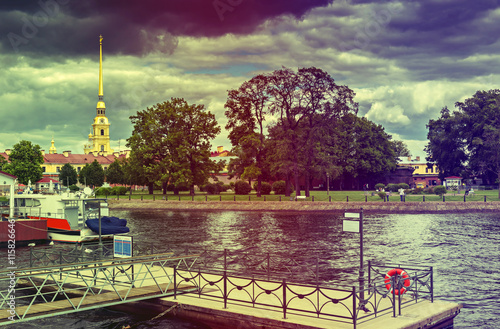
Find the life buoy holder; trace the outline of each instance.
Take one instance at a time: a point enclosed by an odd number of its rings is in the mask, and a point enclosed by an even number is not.
[[[398,285],[397,283],[398,288],[394,290],[395,295],[400,295],[404,294],[407,290],[406,288],[410,286],[410,281],[409,276],[404,270],[397,268],[389,270],[385,277],[384,281],[386,289],[392,292],[391,287],[391,278],[396,275],[400,276],[401,277],[399,283]]]

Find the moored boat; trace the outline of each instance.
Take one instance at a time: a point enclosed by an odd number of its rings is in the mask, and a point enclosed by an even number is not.
[[[21,218],[26,218],[34,220],[46,220],[47,224],[47,231],[48,239],[59,242],[72,243],[79,243],[99,240],[99,231],[93,230],[87,226],[85,222],[90,219],[97,220],[102,217],[109,215],[106,199],[89,198],[84,194],[77,195],[75,194],[65,193],[63,194],[23,194],[15,195],[14,200],[14,217]],[[102,239],[112,238],[116,234],[122,234],[128,232],[128,228],[122,232],[114,233],[101,234]]]

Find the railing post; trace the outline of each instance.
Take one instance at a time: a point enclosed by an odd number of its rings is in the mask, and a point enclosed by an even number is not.
[[[433,298],[434,294],[433,287],[433,268],[431,265],[430,270],[430,278],[431,294],[431,303],[433,303]]]
[[[168,194],[165,194],[165,201],[168,201]]]
[[[329,202],[331,202],[331,196],[329,196]]]
[[[221,195],[219,195],[219,201],[221,201]]]
[[[224,249],[224,271],[228,270],[227,269],[227,249]]]
[[[353,324],[353,328],[356,329],[357,316],[356,307],[357,309],[356,292],[356,288],[354,285],[352,288],[353,307],[352,310],[353,310],[352,315]]]
[[[233,201],[237,201],[235,199],[235,194],[233,197]]]
[[[174,283],[174,301],[176,298],[177,291],[176,276],[177,271],[176,269],[176,265],[174,265],[173,268],[174,274],[173,272],[174,279],[173,277]]]
[[[367,202],[367,196],[365,194],[365,202]]]
[[[153,201],[155,201],[155,195],[153,193]]]
[[[464,202],[466,202],[466,194],[464,192]]]
[[[442,200],[444,203],[445,201],[445,195],[443,193]]]
[[[281,202],[281,194],[279,197],[279,201]]]
[[[181,200],[181,195],[179,193],[178,198],[180,202]]]
[[[312,202],[314,202],[314,196],[312,196]]]
[[[270,281],[270,255],[268,251],[267,256],[267,280]]]
[[[264,194],[264,201],[266,201],[266,196]]]
[[[223,272],[224,288],[224,309],[227,309],[227,275],[226,271]]]
[[[29,252],[30,258],[30,267],[33,267],[33,248],[34,247],[30,246],[30,254]]]
[[[425,195],[423,195],[423,202],[425,202]]]
[[[393,309],[393,317],[396,317],[396,302],[395,295],[396,279],[396,275],[392,275],[394,276],[391,276],[391,285],[392,293],[393,301],[392,299]]]
[[[205,201],[207,201],[207,197],[208,198],[206,194],[205,196]]]
[[[346,202],[349,202],[349,196],[346,196]]]
[[[284,278],[282,282],[283,290],[283,301],[282,299],[283,313],[284,319],[286,319],[287,304],[286,295],[286,290],[287,288],[286,281]]]
[[[192,201],[194,201],[194,195],[192,195]]]
[[[484,195],[484,202],[486,202],[486,195]]]

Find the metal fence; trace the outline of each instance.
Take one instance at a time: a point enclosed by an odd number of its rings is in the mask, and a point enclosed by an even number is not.
[[[270,280],[258,279],[250,276],[232,275],[226,272],[200,271],[190,271],[174,267],[174,286],[190,284],[197,289],[198,298],[220,299],[226,309],[230,303],[252,307],[280,310],[285,320],[289,312],[305,316],[313,316],[324,319],[352,324],[354,329],[361,322],[367,321],[382,315],[392,313],[393,317],[400,316],[405,305],[418,303],[427,300],[433,301],[433,268],[429,267],[399,264],[387,264],[369,263],[368,288],[360,290],[355,286],[343,288],[335,288],[328,286],[295,283],[285,280]],[[384,270],[399,269],[404,272],[390,276]],[[174,299],[177,294],[174,287]]]

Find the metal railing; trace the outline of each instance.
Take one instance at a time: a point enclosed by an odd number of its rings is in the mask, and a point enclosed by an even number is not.
[[[167,254],[147,255],[130,259],[116,259],[112,261],[87,262],[22,269],[0,271],[0,308],[2,312],[0,319],[0,325],[21,321],[36,319],[104,307],[152,298],[169,296],[173,294],[173,267],[183,267],[187,269],[197,255],[177,257],[168,252]],[[47,308],[39,305],[45,303],[51,303],[50,312],[47,312]],[[176,295],[181,292],[177,285]]]
[[[356,286],[341,288],[334,288],[326,286],[293,283],[285,279],[279,280],[266,280],[248,276],[229,274],[225,271],[221,272],[205,271],[188,271],[174,268],[174,285],[190,284],[197,289],[198,297],[213,298],[221,300],[225,308],[231,303],[253,307],[280,309],[285,319],[289,312],[306,316],[314,316],[324,319],[352,324],[355,329],[357,324],[391,312],[394,318],[402,314],[402,307],[427,300],[433,301],[433,271],[432,267],[379,264],[370,262],[369,267],[368,287],[360,291]],[[406,274],[389,276],[383,271],[395,268],[404,270]],[[174,299],[176,294],[174,289]]]

